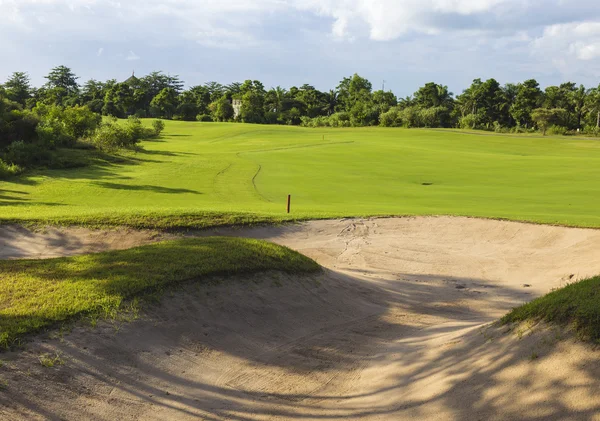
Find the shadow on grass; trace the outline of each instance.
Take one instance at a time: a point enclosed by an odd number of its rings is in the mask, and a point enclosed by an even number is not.
[[[91,184],[93,184],[100,187],[110,189],[120,190],[139,191],[145,191],[164,194],[194,194],[199,195],[203,193],[194,190],[179,188],[171,188],[159,186],[147,185],[136,185],[122,184],[110,182],[95,182]]]

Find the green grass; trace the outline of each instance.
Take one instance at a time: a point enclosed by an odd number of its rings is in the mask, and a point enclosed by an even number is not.
[[[318,271],[319,267],[314,261],[287,248],[262,241],[247,239],[214,237],[171,241],[125,250],[73,257],[43,260],[0,261],[0,347],[9,347],[23,335],[82,315],[105,316],[114,314],[127,300],[149,291],[163,288],[187,280],[202,282],[217,275],[250,274],[271,270],[293,273],[306,273]]]
[[[505,324],[528,321],[544,321],[561,325],[570,325],[581,338],[600,344],[600,276],[589,279],[574,283],[536,299],[513,310],[501,319],[501,323]]]
[[[136,227],[174,228],[352,216],[425,215],[464,215],[600,228],[600,141],[582,138],[497,135],[491,133],[389,128],[311,129],[296,127],[187,122],[168,122],[161,141],[143,143],[146,151],[130,155],[123,161],[99,160],[93,167],[41,171],[0,183],[0,221],[89,225],[128,225]],[[287,194],[292,194],[292,214],[284,213]]]

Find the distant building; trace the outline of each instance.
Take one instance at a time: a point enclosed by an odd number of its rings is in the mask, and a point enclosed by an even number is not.
[[[232,105],[234,112],[234,119],[237,119],[240,114],[242,104],[242,100],[238,99],[233,99],[232,101]]]
[[[131,77],[130,77],[122,83],[125,83],[129,85],[130,87],[135,88],[139,87],[140,85],[140,79],[135,76],[135,72],[133,72]]]

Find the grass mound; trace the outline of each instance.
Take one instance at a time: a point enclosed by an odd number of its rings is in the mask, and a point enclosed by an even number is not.
[[[596,343],[600,343],[600,276],[572,284],[543,296],[513,310],[500,320],[504,324],[529,320],[544,321],[564,325],[571,325],[582,339],[589,340]]]
[[[269,270],[275,270],[291,273],[306,273],[318,271],[320,267],[312,260],[290,249],[263,241],[248,239],[213,237],[170,241],[126,250],[72,257],[42,260],[0,261],[0,347],[10,347],[20,336],[78,316],[88,315],[99,316],[109,316],[121,307],[125,301],[143,293],[187,280],[201,280],[215,275],[252,274]]]

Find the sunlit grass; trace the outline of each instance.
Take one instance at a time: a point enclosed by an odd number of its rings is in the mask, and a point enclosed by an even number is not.
[[[163,139],[144,143],[145,152],[129,153],[124,160],[106,160],[85,168],[44,171],[0,183],[0,221],[27,221],[44,224],[113,225],[158,228],[204,227],[214,225],[245,224],[304,219],[378,215],[457,215],[507,219],[600,228],[600,142],[581,138],[496,135],[492,133],[390,128],[311,129],[296,127],[217,123],[167,122]],[[292,214],[285,214],[287,194],[292,194]]]

